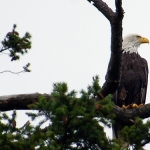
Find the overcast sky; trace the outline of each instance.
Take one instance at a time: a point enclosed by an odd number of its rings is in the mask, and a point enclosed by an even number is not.
[[[92,5],[86,0],[32,0],[16,0],[14,1],[6,0],[1,2],[0,16],[1,20],[0,31],[0,40],[3,39],[7,32],[11,31],[13,24],[17,24],[17,30],[21,36],[27,31],[31,33],[32,37],[32,48],[27,55],[23,56],[19,61],[14,62],[10,62],[10,58],[6,55],[0,55],[1,58],[0,63],[0,71],[7,70],[16,71],[20,71],[25,64],[29,62],[31,63],[31,73],[24,73],[19,75],[15,75],[8,73],[3,73],[0,78],[1,84],[0,83],[1,95],[21,94],[38,92],[49,94],[52,90],[52,84],[56,82],[67,82],[70,90],[80,91],[82,89],[86,89],[87,85],[92,83],[92,76],[99,75],[101,86],[104,82],[110,55],[110,26],[108,20]],[[128,0],[123,0],[123,6],[125,13],[123,24],[123,36],[132,33],[136,33],[141,35],[150,39],[150,1],[148,0],[142,1],[138,0],[126,1]],[[150,46],[146,44],[139,47],[139,52],[148,62],[150,67]],[[114,0],[106,0],[107,4],[114,10]],[[147,102],[148,104],[150,101],[150,92],[148,87]],[[24,115],[20,112],[18,115],[18,119]],[[16,122],[21,126],[24,122]],[[107,132],[110,136],[112,135]]]

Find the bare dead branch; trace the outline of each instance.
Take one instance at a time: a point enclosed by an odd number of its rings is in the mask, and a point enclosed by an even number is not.
[[[0,96],[0,110],[2,111],[17,110],[32,110],[27,106],[29,105],[38,102],[39,96],[41,95],[45,96],[47,100],[50,100],[51,96],[48,94],[32,93],[30,94],[24,94],[14,95],[4,96]],[[113,111],[116,115],[116,120],[118,120],[127,124],[133,124],[133,119],[134,121],[136,117],[139,117],[143,119],[150,117],[150,104],[147,104],[143,106],[138,107],[140,108],[128,109],[123,109],[117,106],[115,106]],[[122,119],[123,118],[125,119]]]
[[[115,3],[116,7],[116,11],[117,15],[121,15],[122,19],[123,17],[124,11],[122,7],[122,0],[116,0]]]
[[[110,59],[106,76],[106,80],[102,87],[102,89],[98,95],[100,99],[102,99],[106,96],[111,93],[111,94],[114,93],[118,86],[120,80],[121,72],[121,63],[122,45],[122,21],[124,12],[122,6],[122,0],[117,0],[115,1],[116,7],[116,12],[113,12],[108,6],[108,5],[101,0],[90,0],[94,3],[93,5],[110,21],[111,27],[111,55]]]
[[[110,22],[112,22],[115,16],[115,14],[111,8],[104,2],[101,0],[91,0],[93,1],[93,5],[107,18]]]
[[[16,109],[17,110],[29,110],[28,105],[33,103],[38,102],[38,99],[40,95],[42,95],[46,97],[48,99],[50,99],[50,95],[46,94],[33,93],[31,94],[24,94],[14,95],[4,96],[0,96],[0,110],[3,111],[7,111]]]

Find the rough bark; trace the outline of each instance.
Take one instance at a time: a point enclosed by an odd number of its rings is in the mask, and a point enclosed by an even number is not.
[[[14,95],[0,96],[0,110],[2,111],[17,110],[29,110],[31,109],[27,106],[33,103],[38,102],[39,96],[42,95],[46,97],[48,101],[51,97],[49,94],[31,93],[33,94],[24,94]],[[127,124],[133,123],[133,121],[137,116],[144,119],[150,117],[150,104],[147,104],[138,108],[132,109],[123,109],[117,106],[115,106],[113,111],[116,115],[116,120],[125,122]],[[122,119],[123,118],[125,119]]]
[[[150,104],[146,104],[146,105],[138,107],[139,108],[129,109],[123,109],[117,106],[114,107],[114,110],[113,110],[116,115],[116,120],[123,122],[126,124],[133,124],[134,121],[136,117],[143,118],[141,119],[145,119],[149,117],[150,117]]]
[[[110,59],[106,76],[106,80],[102,87],[102,89],[99,94],[99,98],[102,99],[109,94],[113,94],[117,88],[120,80],[121,72],[121,62],[122,44],[122,21],[124,12],[122,6],[122,0],[117,0],[115,1],[116,11],[114,12],[106,3],[101,0],[87,0],[91,2],[92,1],[94,6],[109,20],[111,27],[111,55]]]
[[[29,109],[28,106],[30,104],[37,102],[40,95],[42,95],[46,97],[48,99],[50,99],[50,95],[46,94],[33,93],[31,94],[24,94],[14,95],[0,96],[0,111],[7,111],[16,109],[17,110],[27,110]]]

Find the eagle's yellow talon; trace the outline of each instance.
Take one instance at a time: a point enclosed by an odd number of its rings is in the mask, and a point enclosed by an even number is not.
[[[138,105],[134,103],[132,106],[132,108],[138,108]]]
[[[122,108],[125,109],[130,109],[132,107],[130,105],[124,106],[126,105],[122,105]]]
[[[124,105],[122,105],[122,108],[126,109],[126,106]]]
[[[144,104],[142,103],[138,106],[144,106]]]
[[[127,108],[125,109],[130,109],[131,107],[131,105],[129,105],[125,107]]]

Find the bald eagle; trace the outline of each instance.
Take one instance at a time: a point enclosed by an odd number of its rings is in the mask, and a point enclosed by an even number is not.
[[[140,106],[145,104],[146,94],[147,90],[148,78],[148,65],[146,60],[139,55],[138,50],[139,46],[144,43],[149,43],[149,41],[148,39],[136,34],[130,34],[132,35],[128,35],[123,39],[122,48],[122,73],[120,81],[118,88],[115,92],[113,96],[113,100],[116,105],[123,108],[136,108]],[[123,124],[116,122],[114,126],[114,129],[115,135],[118,139],[118,131],[121,130],[124,125],[125,124]]]

